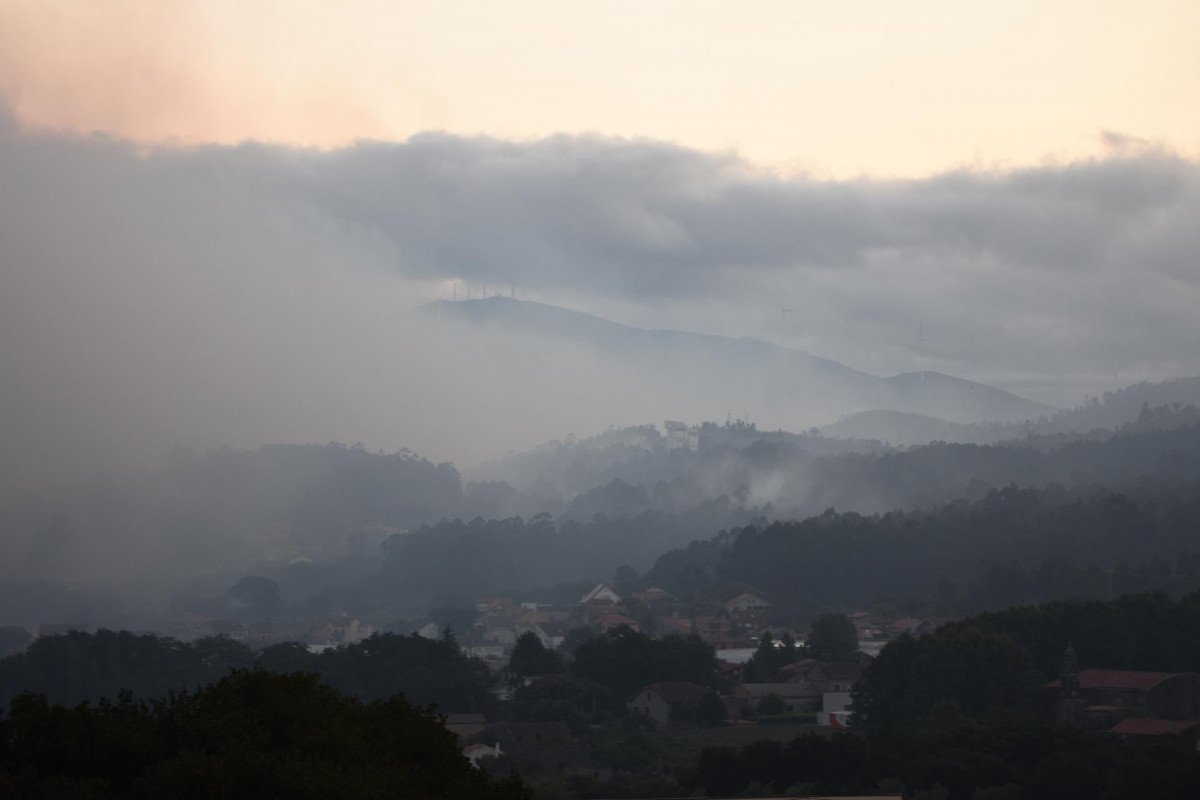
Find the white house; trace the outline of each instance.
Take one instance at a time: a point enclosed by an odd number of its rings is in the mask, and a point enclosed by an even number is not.
[[[494,747],[484,744],[473,744],[466,747],[462,750],[463,755],[467,757],[475,767],[479,768],[479,761],[484,758],[493,758],[501,755],[500,743],[496,743]]]
[[[582,596],[580,602],[582,604],[587,604],[595,602],[606,602],[615,604],[621,602],[621,597],[605,583],[599,583]]]
[[[763,613],[767,611],[771,608],[771,604],[766,600],[753,594],[748,593],[744,593],[726,602],[726,606],[728,613]]]
[[[431,621],[427,623],[423,626],[413,631],[417,635],[429,639],[441,639],[441,632],[437,624]]]

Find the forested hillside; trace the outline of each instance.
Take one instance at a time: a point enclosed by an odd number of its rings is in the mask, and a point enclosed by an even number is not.
[[[854,696],[858,725],[869,730],[911,730],[941,725],[947,712],[980,721],[1020,721],[1035,727],[1053,721],[1051,699],[1043,684],[1058,678],[1066,648],[1071,645],[1082,669],[1137,670],[1155,672],[1200,672],[1200,640],[1190,634],[1200,629],[1200,592],[1194,592],[1176,601],[1161,593],[1127,595],[1113,601],[1063,601],[1040,605],[1016,606],[946,624],[928,637],[914,638],[906,636],[888,645],[867,671]]]
[[[1067,490],[1062,487],[991,490],[978,500],[957,502],[927,510],[868,515],[830,512],[803,520],[750,526],[727,532],[712,542],[696,543],[661,557],[645,579],[676,593],[727,592],[734,586],[751,586],[778,603],[810,611],[822,607],[848,609],[876,602],[897,603],[915,613],[951,615],[1024,603],[1075,597],[1102,598],[1151,589],[1180,593],[1200,589],[1200,484],[1145,482],[1122,491],[1094,488]]]

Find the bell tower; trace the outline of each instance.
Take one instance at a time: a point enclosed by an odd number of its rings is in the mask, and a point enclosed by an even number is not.
[[[1080,724],[1084,701],[1080,693],[1079,667],[1076,653],[1070,640],[1063,655],[1060,671],[1060,684],[1056,706],[1056,721],[1058,725],[1073,726]]]

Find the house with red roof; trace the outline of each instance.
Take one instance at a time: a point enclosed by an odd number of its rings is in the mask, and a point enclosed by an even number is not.
[[[1059,679],[1043,685],[1056,695],[1056,714],[1058,723],[1133,735],[1153,735],[1137,730],[1139,724],[1131,719],[1167,721],[1200,721],[1200,674],[1192,672],[1162,672],[1098,669],[1079,670],[1075,649],[1069,645],[1064,655]],[[1130,727],[1118,732],[1115,727],[1128,722]]]
[[[675,634],[685,636],[691,633],[693,629],[691,620],[683,617],[668,617],[662,618],[658,621],[660,630],[664,635]]]
[[[490,746],[485,744],[477,743],[463,748],[461,752],[476,768],[480,767],[479,763],[481,759],[499,757],[502,753],[499,743],[494,746]]]
[[[1200,676],[1196,673],[1179,673],[1089,669],[1078,672],[1078,692],[1085,702],[1084,711],[1092,710],[1101,712],[1143,710],[1158,718],[1179,720],[1200,719]],[[1061,690],[1063,682],[1062,678],[1045,684],[1048,689]]]
[[[771,605],[768,601],[756,595],[749,593],[743,593],[726,602],[726,609],[730,614],[741,613],[765,613],[770,609]]]
[[[749,593],[743,593],[726,602],[725,607],[731,621],[735,625],[753,628],[760,628],[766,625],[771,606],[770,602],[756,595]]]

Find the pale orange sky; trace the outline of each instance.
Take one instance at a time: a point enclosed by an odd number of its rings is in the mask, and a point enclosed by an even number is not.
[[[1200,153],[1200,4],[1192,0],[1104,2],[860,0],[765,2],[462,2],[182,0],[0,0],[0,95],[27,130],[75,132],[105,131],[139,141],[234,142],[250,139],[329,147],[364,138],[401,140],[426,129],[524,139],[562,132],[651,137],[705,150],[733,150],[768,168],[808,170],[819,176],[920,175],[964,165],[1014,166],[1099,153],[1104,129],[1163,144],[1191,158]]]

